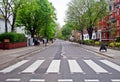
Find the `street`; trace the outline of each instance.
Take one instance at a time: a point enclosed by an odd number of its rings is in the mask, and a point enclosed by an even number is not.
[[[116,64],[116,63],[91,51],[85,49],[74,43],[66,41],[58,40],[57,40],[50,46],[49,46],[38,53],[32,56],[25,58],[22,60],[14,64],[9,66],[2,69],[0,69],[0,82],[120,82],[120,65]]]

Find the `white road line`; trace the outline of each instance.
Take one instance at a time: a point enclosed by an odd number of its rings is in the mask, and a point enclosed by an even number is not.
[[[83,73],[83,71],[79,65],[76,60],[68,60],[69,65],[71,73],[80,73],[78,72],[82,73],[81,72]]]
[[[120,82],[120,79],[111,79],[112,82]]]
[[[47,71],[47,73],[59,73],[60,64],[60,60],[53,60],[50,65]]]
[[[31,73],[35,72],[35,70],[45,61],[43,60],[38,60],[35,62],[26,69],[23,71],[21,72],[24,73]]]
[[[45,82],[45,80],[43,79],[31,79],[30,82]]]
[[[99,80],[95,79],[85,79],[85,82],[99,82]]]
[[[17,82],[15,81],[20,81],[20,79],[6,79],[6,81]]]
[[[105,64],[114,69],[120,72],[120,66],[107,60],[100,60],[101,62]]]
[[[108,71],[107,71],[100,66],[96,64],[96,63],[91,60],[84,60],[84,62],[88,64],[96,73],[108,73]]]
[[[15,64],[4,69],[0,71],[1,72],[6,73],[10,72],[14,70],[25,63],[29,61],[30,60],[25,60],[21,61]]]
[[[58,79],[58,82],[73,82],[73,80],[71,79]]]

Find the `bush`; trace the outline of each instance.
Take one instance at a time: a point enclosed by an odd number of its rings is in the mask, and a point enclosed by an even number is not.
[[[100,45],[100,42],[99,41],[95,41],[95,45]]]
[[[120,35],[118,38],[117,36],[116,42],[120,42]]]
[[[115,42],[112,42],[108,45],[111,47],[115,47]]]
[[[9,41],[13,43],[16,42],[24,42],[26,39],[24,34],[17,33],[13,32],[8,32],[10,33],[6,33],[0,34],[0,42],[4,42],[4,39],[8,39],[11,40]]]
[[[85,39],[84,44],[90,45],[93,45],[94,44],[94,40],[86,40]]]
[[[115,42],[115,47],[120,47],[120,42]]]

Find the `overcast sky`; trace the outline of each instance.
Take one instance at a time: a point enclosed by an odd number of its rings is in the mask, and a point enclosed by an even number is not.
[[[51,3],[52,1],[52,3],[56,10],[57,14],[57,20],[58,18],[57,22],[58,21],[60,25],[64,25],[65,11],[66,11],[68,7],[67,4],[72,0],[49,0]]]

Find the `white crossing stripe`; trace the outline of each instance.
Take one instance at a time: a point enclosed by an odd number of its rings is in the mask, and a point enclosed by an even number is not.
[[[114,69],[120,72],[120,66],[107,60],[100,60],[101,62],[105,64]]]
[[[95,79],[85,79],[85,82],[99,82],[99,80]]]
[[[30,82],[45,82],[45,80],[43,79],[31,79]]]
[[[59,73],[60,64],[60,60],[53,60],[50,65],[47,71],[47,73]]]
[[[96,64],[96,63],[91,60],[84,60],[84,62],[88,64],[96,73],[108,73],[108,71],[107,71],[100,66]]]
[[[120,79],[111,79],[112,82],[120,82]]]
[[[10,72],[14,70],[25,63],[29,61],[30,60],[24,60],[22,61],[21,61],[15,64],[4,69],[0,71],[0,72],[5,73],[6,73]]]
[[[24,73],[34,73],[37,68],[45,61],[43,60],[38,60],[35,62],[26,69],[23,71],[21,72]]]
[[[73,80],[71,79],[59,79],[58,82],[73,82]]]
[[[6,81],[17,82],[15,81],[20,81],[20,79],[6,79]]]
[[[72,72],[73,73],[77,73],[82,72],[83,74],[83,71],[79,65],[76,60],[68,60],[69,65],[71,73]]]

